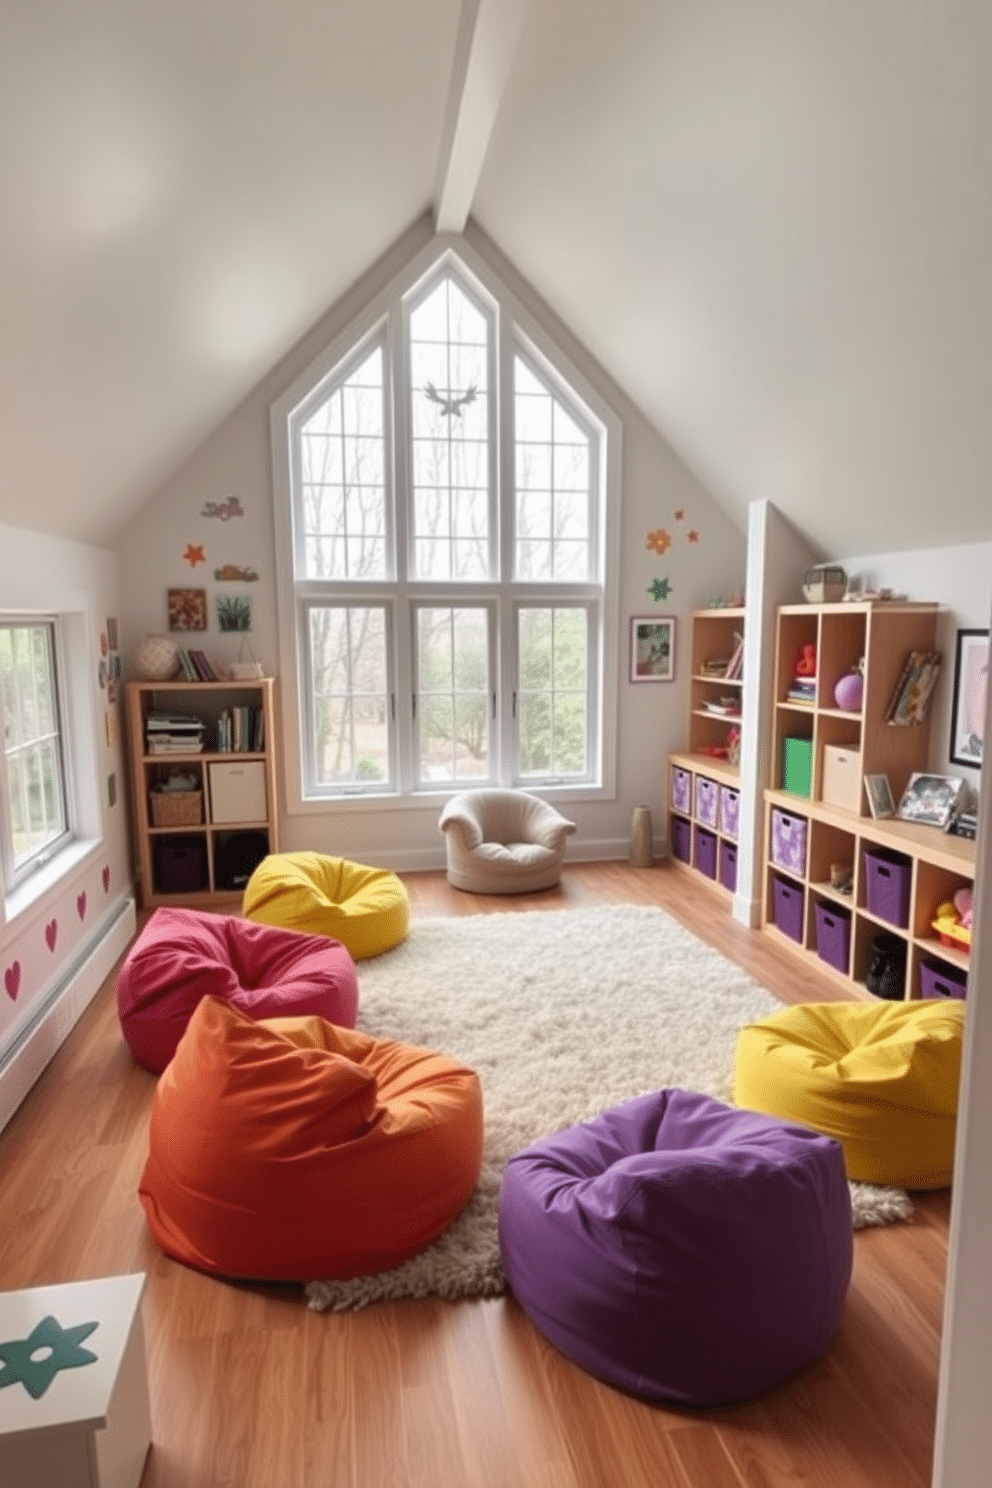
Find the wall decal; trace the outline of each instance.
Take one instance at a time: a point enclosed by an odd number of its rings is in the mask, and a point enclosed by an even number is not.
[[[108,642],[108,646],[111,651],[116,651],[119,649],[118,642],[118,626],[116,617],[108,617],[106,623],[106,630]]]
[[[233,517],[240,517],[245,514],[238,496],[232,496],[221,502],[207,501],[201,511],[200,515],[205,518],[217,518],[225,521]]]
[[[87,896],[85,891],[81,891],[77,897],[76,902],[77,913],[80,920],[84,920],[86,912],[87,902]]]
[[[169,631],[173,632],[182,631],[202,631],[207,629],[208,622],[207,611],[207,597],[205,589],[185,588],[177,588],[167,590]]]
[[[254,582],[258,580],[259,576],[256,570],[249,566],[241,566],[230,563],[214,570],[214,579],[221,582]]]
[[[216,602],[218,626],[221,632],[246,632],[252,630],[252,612],[251,599],[246,596],[234,596],[230,597],[218,597]]]
[[[182,555],[183,558],[190,566],[195,568],[197,564],[206,562],[204,549],[203,545],[199,544],[188,543]]]
[[[101,878],[103,887],[105,893],[109,893],[111,874],[109,865],[105,865],[102,870]]]
[[[698,530],[694,529],[690,529],[687,534],[687,541],[691,544],[698,544],[700,537]]]
[[[4,978],[5,989],[7,994],[12,1001],[16,1001],[20,987],[21,977],[21,966],[19,961],[15,960],[5,971]]]
[[[101,689],[105,689],[107,685],[108,675],[108,670],[106,661],[101,659],[98,666],[98,682]]]
[[[100,645],[101,655],[105,657],[107,655],[109,647],[106,632],[101,632],[100,637]]]
[[[116,773],[112,772],[107,776],[107,789],[108,807],[112,808],[116,805],[117,795]]]
[[[122,658],[119,652],[112,652],[108,659],[109,675],[119,683],[123,677],[123,669]]]
[[[677,508],[673,514],[673,519],[676,521],[680,521],[684,520],[685,512],[684,508]]]
[[[58,924],[57,919],[53,917],[45,926],[45,939],[49,950],[54,953],[58,932]]]
[[[655,601],[659,601],[668,599],[672,592],[672,587],[669,579],[667,577],[663,579],[655,579],[648,587],[647,591]]]
[[[665,528],[659,528],[648,532],[645,538],[645,547],[662,557],[672,545],[672,537]]]
[[[118,695],[118,686],[116,682],[113,678],[108,677],[107,684],[107,702],[114,705],[117,701]]]

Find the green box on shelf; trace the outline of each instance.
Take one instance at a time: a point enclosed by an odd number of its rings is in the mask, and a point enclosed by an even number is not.
[[[811,794],[812,772],[812,740],[794,737],[786,737],[783,741],[783,788],[791,793],[808,798]]]

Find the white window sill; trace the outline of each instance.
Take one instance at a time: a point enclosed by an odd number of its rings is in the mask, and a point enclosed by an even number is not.
[[[48,862],[39,868],[6,895],[3,902],[4,923],[9,926],[18,918],[28,912],[37,909],[40,903],[62,885],[63,881],[99,849],[100,843],[95,838],[75,839]]]

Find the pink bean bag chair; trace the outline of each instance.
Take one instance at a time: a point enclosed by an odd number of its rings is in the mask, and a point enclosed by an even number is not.
[[[359,993],[356,970],[350,952],[336,940],[248,921],[236,916],[172,907],[157,909],[129,951],[118,976],[117,999],[122,1033],[137,1061],[152,1073],[160,1074],[169,1063],[196,1007],[206,995],[218,998],[255,1020],[283,1016],[315,1015],[339,1026],[353,1028],[358,1014]]]

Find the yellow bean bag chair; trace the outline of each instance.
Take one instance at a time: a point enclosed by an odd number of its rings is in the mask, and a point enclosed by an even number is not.
[[[842,1143],[849,1179],[913,1189],[939,1189],[951,1183],[965,1005],[956,999],[872,1004],[838,1002],[795,1005],[741,1029],[737,1040],[733,1097],[738,1105],[806,1125]]]
[[[352,1277],[389,1269],[423,1250],[447,1229],[467,1202],[479,1177],[483,1144],[483,1113],[480,1081],[474,1072],[440,1053],[338,1027],[317,1016],[255,1020],[226,1002],[209,996],[200,1001],[156,1089],[149,1126],[149,1152],[138,1190],[154,1238],[167,1256],[206,1273],[281,1281]]]
[[[356,960],[374,957],[403,941],[409,928],[409,898],[405,887],[396,874],[335,857],[306,851],[268,856],[255,868],[244,890],[241,913],[250,920],[332,938],[342,943]]]

